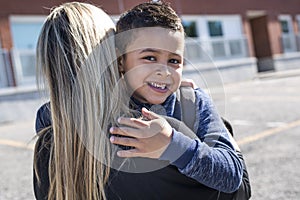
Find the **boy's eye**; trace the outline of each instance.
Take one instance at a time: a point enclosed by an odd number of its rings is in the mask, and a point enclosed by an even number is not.
[[[180,61],[177,59],[170,59],[169,62],[173,64],[180,64]]]
[[[142,58],[150,61],[155,61],[157,59],[155,57],[151,56],[147,56]]]

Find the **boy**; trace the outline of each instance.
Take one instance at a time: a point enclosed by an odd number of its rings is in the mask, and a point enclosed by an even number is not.
[[[180,120],[179,106],[174,92],[178,89],[180,84],[183,64],[184,34],[180,19],[168,5],[160,3],[145,3],[137,6],[122,15],[117,24],[116,45],[121,56],[119,60],[119,69],[132,95],[135,109],[141,109],[144,119],[124,118],[119,118],[120,127],[111,127],[110,132],[116,135],[130,136],[124,137],[111,136],[111,142],[115,144],[134,147],[128,150],[120,150],[117,154],[121,157],[143,157],[169,161],[174,166],[183,174],[211,188],[228,193],[236,191],[240,185],[242,174],[242,165],[229,139],[229,134],[217,113],[209,97],[200,89],[195,90],[196,99],[198,107],[196,121],[194,128],[198,138],[193,139],[174,129],[161,117],[142,107],[150,108],[154,105],[161,104],[167,116],[176,118]]]

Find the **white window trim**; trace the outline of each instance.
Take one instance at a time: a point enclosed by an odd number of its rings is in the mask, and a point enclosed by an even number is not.
[[[22,23],[31,22],[44,22],[46,20],[46,16],[42,15],[12,15],[9,17],[10,23],[19,22],[24,22]]]
[[[203,16],[199,15],[182,15],[181,18],[182,20],[191,21],[196,21]]]
[[[297,17],[296,18],[298,30],[298,36],[300,33],[300,14],[295,16]]]
[[[208,21],[210,20],[214,20],[227,19],[241,19],[241,16],[240,15],[230,14],[228,15],[202,15],[201,17]]]

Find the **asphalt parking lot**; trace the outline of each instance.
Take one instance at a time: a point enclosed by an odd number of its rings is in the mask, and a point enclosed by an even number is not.
[[[271,77],[233,84],[224,85],[222,88],[222,95],[212,95],[222,113],[232,124],[235,132],[235,136],[244,154],[250,176],[252,188],[252,200],[279,200],[281,199],[296,200],[300,199],[300,171],[297,170],[300,163],[300,156],[299,152],[300,142],[300,76],[290,76],[288,77]],[[3,200],[29,200],[34,199],[32,185],[32,165],[34,138],[34,119],[37,108],[42,104],[42,100],[38,99],[29,100],[5,101],[0,101],[0,199]]]

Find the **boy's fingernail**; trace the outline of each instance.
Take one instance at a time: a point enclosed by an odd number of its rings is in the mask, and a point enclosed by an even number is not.
[[[110,136],[110,141],[113,142],[114,142],[115,138],[112,136],[111,138]]]
[[[122,155],[122,152],[118,151],[117,154],[119,157],[122,157],[123,153]]]
[[[119,117],[117,121],[119,124],[121,121],[121,117]]]

